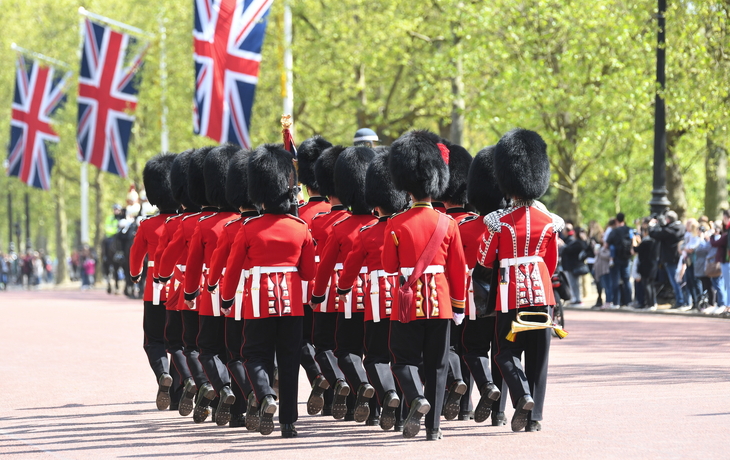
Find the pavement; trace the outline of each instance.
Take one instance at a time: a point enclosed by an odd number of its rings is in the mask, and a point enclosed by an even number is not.
[[[299,438],[282,440],[277,431],[267,437],[238,428],[218,427],[213,423],[194,424],[191,416],[181,418],[176,412],[155,410],[156,383],[142,349],[142,302],[109,295],[100,290],[46,290],[0,292],[0,348],[3,352],[0,361],[0,455],[3,459],[210,458],[307,458],[334,459],[388,458],[611,459],[729,459],[730,425],[730,322],[720,318],[673,314],[640,314],[620,310],[607,312],[573,309],[565,311],[568,338],[552,340],[548,386],[542,431],[534,433],[512,433],[508,426],[496,427],[470,422],[442,422],[444,440],[427,443],[424,430],[413,440],[405,440],[400,434],[320,416],[307,416],[305,402],[309,391],[303,371],[300,376]]]

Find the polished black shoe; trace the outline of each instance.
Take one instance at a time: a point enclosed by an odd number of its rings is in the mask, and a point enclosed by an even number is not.
[[[524,429],[528,422],[529,412],[534,408],[534,401],[530,395],[525,395],[518,400],[513,417],[511,421],[511,428],[513,432],[518,432]]]
[[[393,431],[398,432],[403,432],[404,424],[403,420],[398,422],[396,422],[393,428]]]
[[[474,420],[474,412],[472,411],[460,411],[459,413],[458,420],[461,421],[467,421]]]
[[[350,392],[350,388],[348,384],[343,380],[338,380],[335,386],[334,393],[334,400],[332,406],[332,414],[333,418],[338,420],[344,418],[347,412],[346,399]]]
[[[248,395],[248,400],[246,416],[246,421],[245,426],[248,431],[259,431],[259,406],[256,400],[255,394],[252,390]]]
[[[506,416],[504,412],[493,412],[492,415],[492,426],[502,426],[506,425],[507,421],[507,420]]]
[[[541,425],[539,421],[531,421],[526,425],[525,430],[527,432],[532,432],[541,431]]]
[[[321,415],[324,416],[332,416],[332,405],[330,404],[331,405],[326,405],[322,408]]]
[[[441,440],[443,437],[442,431],[438,428],[434,430],[427,430],[426,437],[427,441],[432,441]]]
[[[277,409],[276,403],[273,395],[266,395],[262,401],[259,412],[259,433],[263,435],[268,435],[272,433],[274,429],[273,417]]]
[[[170,395],[170,388],[172,385],[172,379],[171,375],[167,373],[163,373],[158,380],[158,390],[156,398],[156,405],[158,410],[165,410],[169,407],[171,402]]]
[[[197,393],[197,387],[192,377],[189,377],[184,384],[184,388],[182,396],[179,403],[179,414],[182,416],[187,416],[193,411],[194,405],[193,399]]]
[[[369,400],[375,395],[375,388],[368,383],[362,383],[358,389],[354,412],[354,421],[360,423],[365,422],[370,414]]]
[[[209,383],[204,383],[201,387],[198,393],[193,413],[193,419],[195,423],[203,423],[211,413],[210,405],[216,396],[213,386]]]
[[[169,408],[170,411],[179,411],[179,402],[171,402]]]
[[[345,415],[343,420],[346,421],[355,421],[355,417],[354,410],[352,411],[348,409],[348,410]]]
[[[475,423],[481,423],[487,420],[491,413],[493,402],[497,400],[501,395],[500,390],[491,382],[485,384],[480,388],[481,396],[478,404],[475,409],[474,417]]]
[[[235,416],[231,416],[231,421],[230,419],[229,426],[230,428],[234,428],[245,427],[246,419],[246,418],[245,414],[240,414]]]
[[[395,391],[391,390],[386,393],[383,402],[380,419],[380,427],[384,430],[389,430],[393,428],[396,422],[395,413],[400,404],[400,400]]]
[[[297,437],[298,434],[294,425],[295,424],[281,424],[281,436],[284,438],[290,438]]]
[[[420,396],[411,401],[409,413],[404,421],[403,432],[403,437],[407,438],[411,438],[416,436],[420,430],[420,419],[431,410],[430,404],[425,397]]]
[[[235,403],[236,399],[230,386],[224,386],[221,390],[219,396],[219,402],[214,417],[216,424],[220,426],[226,425],[231,419],[230,408]]]
[[[463,380],[456,380],[450,385],[443,409],[443,415],[446,420],[453,420],[459,415],[461,397],[466,393],[467,387]]]
[[[324,406],[324,401],[323,394],[330,386],[324,376],[320,374],[315,379],[312,385],[312,389],[307,404],[307,411],[309,415],[315,415],[322,411]]]
[[[366,426],[379,426],[380,422],[380,417],[378,416],[374,416],[370,415],[367,419],[365,423]]]

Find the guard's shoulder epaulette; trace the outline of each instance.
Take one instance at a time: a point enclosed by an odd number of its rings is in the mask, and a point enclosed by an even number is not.
[[[302,219],[300,217],[289,214],[285,214],[286,216],[295,220],[305,225],[307,225],[305,221]]]
[[[501,218],[513,211],[511,208],[506,208],[500,210],[494,211],[490,213],[484,218],[484,222],[490,232],[495,233],[499,232],[501,227]]]
[[[235,219],[228,222],[223,226],[226,227],[227,227],[232,224],[240,222],[243,218],[241,217],[239,217]],[[252,215],[251,217],[253,217]]]
[[[298,208],[301,208],[307,205],[309,203],[307,202],[301,202],[303,203],[298,203]]]
[[[263,217],[263,214],[260,214],[262,215],[248,217],[243,223],[242,225],[245,225],[256,219]]]
[[[359,232],[362,232],[368,229],[375,227],[381,221],[379,221],[374,222],[374,223],[366,225],[360,228]]]
[[[199,222],[201,222],[212,217],[217,215],[218,214],[217,212],[206,216],[204,216],[199,219]]]
[[[458,225],[462,225],[468,222],[470,222],[478,219],[479,217],[479,215],[475,214],[470,214],[463,218],[458,224]]]
[[[333,227],[338,225],[343,222],[344,222],[350,218],[351,217],[353,216],[349,215],[344,218],[340,220],[339,220],[333,224]]]
[[[397,212],[388,217],[389,220],[401,215],[414,208],[407,208],[409,209],[405,209],[399,212]]]
[[[190,214],[186,216],[183,217],[183,221],[184,220],[194,217],[198,216],[202,213],[198,212],[196,213]]]
[[[332,212],[330,211],[323,211],[316,214],[312,217],[312,220],[318,219],[316,218],[326,215],[328,215]]]
[[[557,233],[561,232],[564,228],[565,227],[565,223],[563,219],[559,216],[553,213],[549,213],[552,219],[552,223],[554,232]]]
[[[183,215],[181,214],[177,214],[169,217],[165,220],[165,223],[167,223],[174,219],[178,218]]]

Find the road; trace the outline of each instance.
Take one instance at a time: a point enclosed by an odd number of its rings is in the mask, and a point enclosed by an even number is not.
[[[729,458],[730,401],[730,321],[725,319],[623,312],[567,311],[566,329],[571,333],[565,340],[553,339],[543,432],[513,434],[508,427],[497,427],[457,421],[443,422],[444,440],[426,443],[424,429],[415,440],[404,440],[400,434],[323,417],[306,415],[307,386],[301,372],[299,438],[282,440],[276,433],[266,437],[237,428],[217,427],[214,423],[194,424],[191,417],[180,417],[176,412],[155,410],[156,384],[142,348],[142,303],[96,291],[0,292],[0,351],[0,393],[3,402],[0,411],[0,456],[11,459],[188,458],[288,458],[353,459],[393,458],[606,459],[722,459]]]

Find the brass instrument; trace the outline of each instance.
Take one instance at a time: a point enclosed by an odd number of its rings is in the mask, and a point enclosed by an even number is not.
[[[522,311],[517,313],[516,321],[512,321],[511,329],[506,338],[509,341],[514,342],[517,333],[532,330],[546,329],[550,328],[555,330],[555,334],[561,339],[566,337],[569,334],[559,325],[553,323],[549,314],[544,312],[538,312]],[[524,316],[541,316],[545,318],[543,322],[528,321],[522,318]]]

